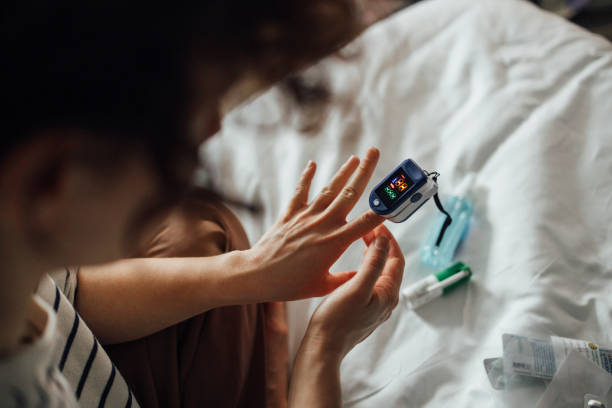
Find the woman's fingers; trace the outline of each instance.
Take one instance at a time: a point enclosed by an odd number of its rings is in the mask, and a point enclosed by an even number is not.
[[[389,307],[394,308],[399,298],[399,292],[403,276],[404,263],[402,258],[389,258],[375,286],[375,292]]]
[[[362,236],[362,238],[366,246],[366,248],[373,242],[376,237],[375,229],[373,229],[366,234]]]
[[[360,268],[356,276],[351,279],[352,288],[364,301],[369,303],[375,285],[384,268],[387,261],[390,245],[388,238],[381,236],[375,239],[373,243],[369,246]]]
[[[384,236],[389,239],[390,243],[389,258],[398,258],[404,261],[404,258],[400,247],[397,241],[389,229],[384,225],[379,225],[368,235],[364,236],[364,240],[366,240],[370,237],[374,238],[378,236]],[[365,242],[369,245],[369,242]]]
[[[386,237],[389,241],[390,245],[388,259],[382,272],[375,285],[374,292],[381,306],[390,312],[398,302],[400,289],[405,265],[405,261],[399,245],[396,240],[386,226],[381,225],[363,237],[364,242],[369,246],[377,237],[382,236]]]
[[[360,161],[357,157],[351,156],[343,165],[334,176],[328,185],[320,192],[311,205],[312,211],[317,212],[325,210],[334,200],[341,190],[345,185],[358,166]]]
[[[363,237],[366,241],[366,236],[385,221],[385,218],[373,212],[372,210],[368,210],[355,219],[346,224],[338,229],[337,234],[343,242],[351,243]],[[373,240],[374,236],[369,239]],[[368,241],[365,243],[369,245]]]
[[[287,216],[289,217],[307,205],[309,192],[312,180],[316,171],[316,165],[313,161],[309,161],[302,173],[299,181],[295,189],[294,195],[289,204],[287,211]]]
[[[374,171],[380,155],[379,150],[375,148],[369,148],[357,171],[351,179],[349,184],[345,186],[330,205],[327,210],[330,214],[336,215],[340,217],[344,220],[355,205],[363,193]]]
[[[399,294],[405,265],[405,261],[399,245],[390,232],[386,227],[381,225],[374,232],[377,237],[383,236],[389,239],[390,245],[389,253],[387,261],[380,276],[375,284],[374,293],[379,300],[382,306],[390,312],[397,305],[399,298]]]

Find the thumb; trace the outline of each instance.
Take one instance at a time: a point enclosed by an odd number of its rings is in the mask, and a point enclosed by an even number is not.
[[[389,239],[383,236],[378,236],[368,247],[361,265],[357,274],[350,282],[355,290],[362,293],[369,301],[373,288],[378,278],[381,274],[385,265],[388,256],[390,245]]]
[[[328,274],[326,285],[325,294],[329,293],[333,291],[340,286],[349,281],[356,275],[357,271],[346,271],[342,272],[339,272],[331,274]]]

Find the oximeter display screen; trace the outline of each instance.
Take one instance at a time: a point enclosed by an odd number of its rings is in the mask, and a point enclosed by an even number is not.
[[[400,168],[387,179],[384,184],[376,190],[376,193],[387,207],[389,207],[403,195],[409,187],[411,187],[414,183],[406,174],[403,169]]]

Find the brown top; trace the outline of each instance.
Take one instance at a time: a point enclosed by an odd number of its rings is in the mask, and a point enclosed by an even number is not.
[[[122,373],[143,407],[192,406],[207,407],[285,407],[287,403],[288,363],[287,328],[284,303],[240,305],[215,309],[149,336],[135,341],[107,347],[109,354]],[[142,245],[141,257],[197,257],[217,255],[234,250],[249,249],[248,239],[240,223],[231,211],[208,193],[198,191],[173,210],[148,243]]]

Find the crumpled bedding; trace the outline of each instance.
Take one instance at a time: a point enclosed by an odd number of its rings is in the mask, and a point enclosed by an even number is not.
[[[272,88],[225,117],[222,131],[202,147],[201,154],[210,183],[227,197],[261,206],[261,213],[236,209],[253,243],[286,207],[300,172],[310,158],[319,164],[312,192],[320,190],[349,154],[363,154],[370,145],[381,149],[381,159],[369,189],[405,158],[414,158],[424,169],[440,171],[439,185],[442,197],[464,191],[475,206],[470,232],[457,258],[472,266],[472,282],[414,312],[401,303],[390,318],[375,333],[349,353],[342,365],[343,402],[349,407],[433,407],[512,406],[512,397],[491,388],[483,366],[483,359],[502,355],[501,335],[506,332],[539,337],[553,335],[591,340],[612,346],[612,85],[612,46],[607,41],[521,0],[429,0],[408,8],[370,28],[344,51],[345,57],[330,56],[305,72],[305,78],[324,78],[330,85],[331,99],[324,109],[300,111],[280,87]],[[390,226],[407,258],[403,287],[433,272],[419,263],[419,249],[437,212],[430,202],[404,223]],[[289,304],[290,352],[295,353],[309,316],[321,299],[312,299]],[[359,265],[363,244],[358,242],[334,265],[334,270],[354,269]],[[364,195],[349,219],[369,208]],[[535,404],[543,390],[534,388],[528,398]]]

